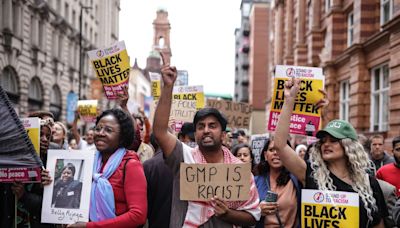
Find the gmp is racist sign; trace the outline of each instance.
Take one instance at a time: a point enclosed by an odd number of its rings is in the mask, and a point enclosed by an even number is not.
[[[191,164],[181,163],[180,172],[180,200],[201,201],[209,201],[212,197],[216,196],[225,201],[230,201],[247,200],[249,199],[251,171],[251,164],[224,164],[220,163],[208,164]]]

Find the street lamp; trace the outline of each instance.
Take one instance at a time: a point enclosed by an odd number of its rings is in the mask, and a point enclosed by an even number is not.
[[[81,6],[80,11],[79,24],[80,22],[79,29],[79,99],[81,99],[81,89],[82,73],[82,69],[83,65],[82,60],[82,24],[83,20],[82,13],[83,15],[83,10],[92,9],[92,7],[88,6],[79,5]]]

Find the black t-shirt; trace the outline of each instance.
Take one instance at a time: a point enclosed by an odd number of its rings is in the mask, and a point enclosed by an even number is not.
[[[359,196],[360,222],[360,227],[364,228],[365,227],[372,227],[378,224],[384,217],[388,216],[388,213],[383,194],[378,182],[374,177],[370,176],[369,175],[370,183],[373,193],[373,197],[375,198],[378,210],[372,212],[373,221],[367,225],[368,221],[367,212],[364,207],[364,204],[361,198]],[[336,191],[356,192],[352,188],[352,186],[344,182],[334,175],[335,174],[330,173],[330,177],[331,177],[333,181],[333,185],[336,186]],[[305,189],[318,189],[317,183],[311,174],[312,170],[309,162],[307,162],[307,168],[305,182]]]
[[[163,153],[159,150],[151,159],[147,160],[143,163],[144,171],[146,177],[147,183],[148,216],[149,228],[156,227],[165,228],[169,227],[170,221],[171,207],[172,197],[173,179],[173,175],[169,167],[165,163],[163,157]]]

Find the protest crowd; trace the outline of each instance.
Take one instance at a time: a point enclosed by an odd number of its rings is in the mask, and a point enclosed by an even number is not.
[[[177,133],[169,125],[177,69],[165,62],[161,71],[162,88],[152,122],[141,108],[137,114],[130,113],[127,107],[129,95],[126,86],[118,98],[120,107],[104,111],[98,114],[93,128],[86,129],[84,134],[78,129],[79,111],[69,130],[63,122],[54,122],[52,113],[45,111],[37,111],[28,116],[40,118],[40,158],[44,166],[48,163],[48,152],[52,150],[63,150],[67,153],[73,153],[77,150],[93,154],[93,166],[88,189],[78,176],[82,174],[83,165],[69,162],[59,163],[59,173],[50,172],[54,167],[42,167],[40,183],[0,183],[0,227],[172,227],[219,227],[352,227],[344,224],[356,224],[360,227],[400,227],[400,135],[392,139],[392,150],[384,150],[385,138],[381,135],[373,135],[369,138],[357,133],[350,123],[342,120],[333,120],[315,134],[314,142],[295,141],[290,136],[291,118],[303,80],[294,77],[285,81],[283,90],[284,98],[275,131],[259,140],[253,140],[245,129],[229,128],[226,114],[215,108],[207,107],[199,109],[195,114],[192,122],[185,122]],[[88,221],[81,221],[78,215],[72,223],[54,223],[42,222],[47,198],[52,211],[67,209],[71,211],[84,207],[86,201],[88,210]],[[324,91],[319,91],[322,97],[313,111],[322,110],[329,105],[329,100]],[[197,191],[187,190],[193,182],[199,182]],[[50,198],[45,197],[46,188],[54,187]],[[320,203],[333,201],[330,205]],[[255,142],[259,144],[258,149],[254,147]]]

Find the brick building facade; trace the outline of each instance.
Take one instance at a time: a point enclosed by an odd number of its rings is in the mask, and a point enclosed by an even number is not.
[[[345,119],[352,123],[358,132],[367,135],[380,133],[387,137],[389,143],[394,136],[400,135],[400,0],[298,0],[290,1],[274,0],[271,9],[272,30],[271,43],[272,58],[270,70],[277,64],[322,67],[326,78],[325,85],[330,104],[323,118],[323,123],[336,118]]]

